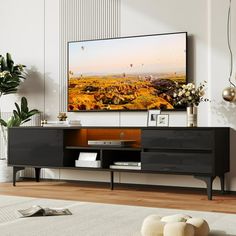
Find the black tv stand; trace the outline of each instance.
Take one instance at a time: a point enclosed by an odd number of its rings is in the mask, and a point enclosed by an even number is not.
[[[8,165],[13,166],[13,184],[15,187],[16,181],[16,173],[26,167],[31,167],[35,168],[36,181],[39,181],[41,168],[53,168],[70,169],[94,171],[105,171],[110,172],[110,188],[114,190],[114,172],[149,173],[173,174],[178,175],[191,175],[205,182],[207,187],[207,193],[208,199],[212,199],[212,184],[217,175],[220,179],[221,187],[221,191],[224,192],[224,174],[229,171],[229,133],[230,129],[226,127],[200,127],[196,128],[176,127],[88,127],[15,127],[9,129],[9,136]],[[137,140],[131,146],[127,147],[92,146],[88,146],[87,141],[90,139],[118,139],[121,133],[126,139]],[[96,152],[101,163],[101,168],[75,167],[75,161],[78,157],[80,152]],[[141,162],[141,170],[121,169],[111,169],[109,166],[118,161],[130,161]]]

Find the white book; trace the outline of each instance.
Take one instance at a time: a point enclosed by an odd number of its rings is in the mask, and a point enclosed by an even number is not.
[[[69,120],[69,122],[67,123],[72,124],[80,124],[81,123],[80,120]]]
[[[101,162],[100,160],[94,161],[87,161],[75,160],[75,166],[78,167],[83,167],[96,168],[100,168],[101,166]]]
[[[114,165],[127,166],[141,166],[141,162],[135,162],[131,161],[125,162],[120,161],[118,162],[114,162]]]
[[[68,126],[73,127],[81,126],[81,124],[68,124]]]
[[[67,127],[70,125],[66,124],[62,124],[58,123],[59,124],[55,123],[49,123],[41,125],[44,127]]]
[[[122,169],[137,170],[141,170],[141,166],[128,166],[114,165],[110,165],[110,169]]]
[[[80,161],[96,161],[97,155],[97,153],[93,152],[80,152],[78,159]]]
[[[62,121],[56,120],[58,121],[47,121],[46,125],[47,124],[62,124],[60,125],[64,124],[68,124],[68,121]]]

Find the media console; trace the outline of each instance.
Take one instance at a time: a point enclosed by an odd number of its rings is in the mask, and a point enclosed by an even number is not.
[[[112,190],[114,186],[113,176],[115,172],[150,173],[157,173],[187,175],[192,175],[197,178],[202,180],[206,183],[208,199],[212,199],[212,184],[215,177],[219,175],[221,183],[221,190],[224,191],[224,174],[229,171],[229,135],[230,129],[227,127],[199,127],[195,128],[179,127],[14,127],[8,129],[8,165],[13,167],[13,184],[15,187],[16,179],[16,173],[26,167],[31,167],[35,168],[36,181],[39,181],[41,168],[61,168],[96,171],[106,171],[110,172],[110,186]],[[75,161],[81,152],[97,152],[97,159],[101,161],[101,168],[75,167]],[[129,140],[136,140],[130,146],[126,147],[92,146],[88,146],[88,140],[105,140],[110,140],[122,139]],[[141,170],[119,169],[110,169],[109,167],[115,162],[141,162]]]

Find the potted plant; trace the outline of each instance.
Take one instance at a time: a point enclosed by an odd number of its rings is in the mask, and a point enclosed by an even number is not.
[[[7,53],[6,55],[6,59],[4,56],[0,55],[0,100],[3,95],[5,95],[15,93],[17,92],[19,86],[23,79],[25,79],[25,70],[24,72],[25,65],[21,65],[21,64],[14,65],[14,61],[12,59],[11,54]]]
[[[2,96],[5,95],[16,93],[20,84],[25,78],[25,72],[24,70],[25,66],[20,64],[15,65],[10,53],[6,53],[6,57],[0,55],[0,117],[1,119]],[[1,130],[4,137],[5,131],[4,133],[4,129],[1,124]],[[0,159],[5,159],[5,157],[0,156]]]
[[[19,126],[24,123],[30,120],[30,117],[38,112],[38,110],[33,110],[29,111],[28,106],[27,100],[24,96],[21,100],[21,104],[20,106],[15,102],[16,110],[13,110],[13,114],[8,121],[4,121],[1,117],[2,98],[4,94],[5,95],[12,94],[17,92],[20,84],[25,78],[25,69],[24,71],[25,66],[20,64],[15,65],[10,53],[6,53],[6,57],[0,55],[0,124],[3,138],[4,142],[2,155],[0,157],[0,180],[7,180],[9,176],[10,178],[9,171],[10,170],[7,166],[7,127]]]
[[[28,105],[27,99],[23,96],[21,99],[21,103],[20,107],[16,102],[15,104],[16,108],[17,109],[13,110],[13,114],[8,121],[6,121],[0,118],[0,123],[2,130],[3,137],[4,143],[3,147],[4,151],[2,153],[6,154],[0,159],[0,182],[7,182],[12,180],[12,168],[8,167],[7,164],[7,143],[8,141],[7,128],[12,127],[16,127],[21,125],[31,120],[31,117],[39,112],[37,109],[29,110]]]
[[[208,99],[204,98],[206,86],[206,82],[205,80],[202,84],[201,82],[197,88],[193,83],[189,83],[185,85],[179,86],[177,86],[176,90],[173,95],[175,104],[178,105],[183,105],[187,106],[187,126],[192,127],[197,126],[197,107],[201,101],[208,101]]]
[[[0,118],[0,125],[7,128],[12,127],[16,127],[21,125],[31,120],[31,118],[30,117],[34,115],[39,113],[39,111],[37,109],[29,110],[28,105],[27,99],[24,97],[21,98],[21,103],[20,107],[16,102],[15,105],[16,109],[13,110],[13,114],[8,121],[4,121],[4,120]]]

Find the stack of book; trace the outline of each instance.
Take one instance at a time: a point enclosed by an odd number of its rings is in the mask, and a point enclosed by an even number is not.
[[[47,121],[47,123],[43,123],[42,126],[45,127],[67,127],[68,126],[68,122],[66,121]]]
[[[137,170],[141,170],[141,162],[135,162],[131,161],[125,162],[119,161],[121,162],[114,162],[113,165],[110,165],[110,169],[124,169]]]
[[[80,120],[69,120],[68,125],[71,126],[81,126],[81,124]]]
[[[45,127],[62,127],[77,126],[81,126],[81,124],[80,120],[70,120],[68,121],[47,121],[46,123],[42,123],[42,126]]]

